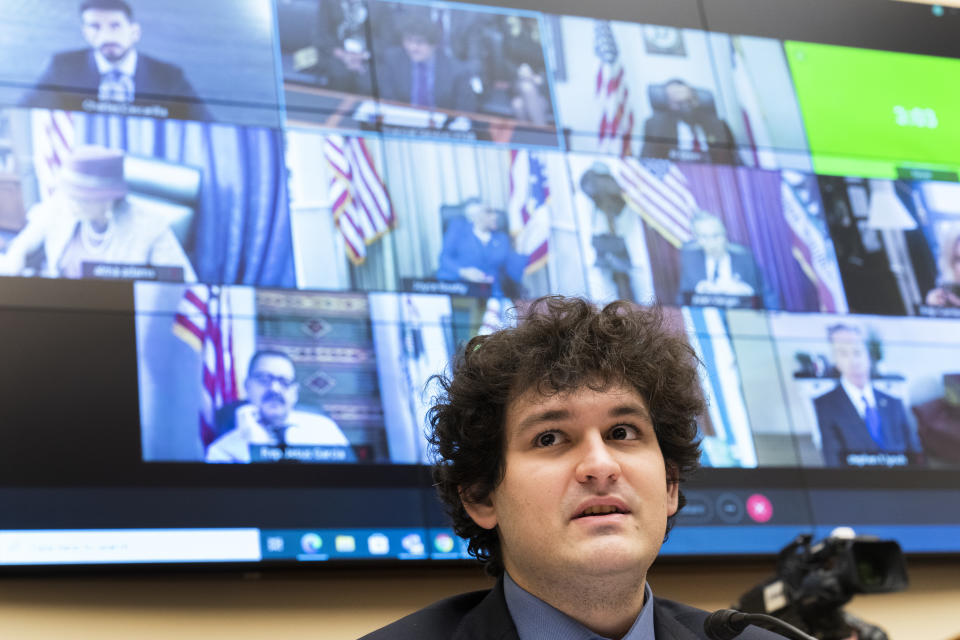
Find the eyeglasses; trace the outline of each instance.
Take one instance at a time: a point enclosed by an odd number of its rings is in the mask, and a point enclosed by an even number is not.
[[[272,387],[274,383],[276,383],[285,390],[289,389],[296,384],[296,380],[293,379],[275,375],[265,372],[256,372],[249,375],[249,377],[255,382],[266,387]]]

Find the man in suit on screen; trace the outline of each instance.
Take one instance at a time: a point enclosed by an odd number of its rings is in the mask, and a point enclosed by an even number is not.
[[[748,299],[756,297],[767,308],[778,308],[776,294],[765,287],[762,272],[748,248],[728,241],[726,227],[718,217],[705,211],[698,211],[692,219],[693,240],[682,247],[680,257],[681,280],[677,303],[681,305],[690,304],[694,294],[717,294]]]
[[[858,466],[921,463],[923,459],[922,449],[917,436],[908,423],[903,401],[875,388],[871,383],[871,362],[864,336],[858,327],[838,323],[827,330],[835,366],[840,375],[840,381],[834,389],[814,400],[824,462],[828,466]]]
[[[740,163],[733,136],[727,123],[717,116],[714,107],[703,104],[697,90],[682,79],[676,78],[650,90],[663,98],[654,104],[654,113],[644,123],[644,143],[640,154],[641,158],[667,158],[679,161],[690,160],[707,160],[714,163],[734,165]]]
[[[20,102],[24,106],[69,109],[85,108],[86,101],[95,98],[97,103],[159,107],[160,111],[106,111],[132,115],[160,115],[174,118],[204,120],[210,119],[209,113],[197,96],[181,68],[138,51],[137,46],[142,34],[142,25],[135,20],[132,8],[123,0],[84,0],[80,7],[83,37],[90,47],[55,54],[32,92]]]
[[[441,28],[426,16],[412,15],[398,19],[397,30],[401,40],[401,46],[387,49],[376,67],[379,97],[385,100],[407,103],[427,109],[435,108],[471,112],[477,111],[478,105],[477,95],[471,88],[467,75],[457,62],[446,55],[440,48]]]
[[[455,360],[450,377],[441,379],[442,394],[430,412],[435,459],[434,480],[459,535],[468,540],[468,549],[498,581],[492,589],[445,599],[367,636],[367,640],[590,638],[704,638],[706,612],[653,596],[646,575],[685,499],[679,484],[699,464],[697,418],[705,409],[695,354],[684,337],[667,327],[659,309],[642,309],[620,301],[600,310],[582,299],[553,297],[532,302],[516,327],[473,338]],[[757,640],[779,637],[751,626],[740,638]]]

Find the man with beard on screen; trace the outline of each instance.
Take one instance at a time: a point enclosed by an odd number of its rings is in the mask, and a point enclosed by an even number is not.
[[[140,52],[136,47],[142,36],[142,25],[135,20],[131,6],[123,0],[84,0],[79,9],[83,37],[90,47],[55,54],[31,93],[21,100],[21,106],[72,109],[80,108],[94,96],[99,103],[130,104],[162,107],[168,117],[206,121],[210,116],[180,67]],[[140,115],[131,111],[128,115]],[[152,112],[143,115],[158,115]]]

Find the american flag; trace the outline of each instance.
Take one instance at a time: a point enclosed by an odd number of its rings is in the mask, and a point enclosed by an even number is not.
[[[626,200],[643,218],[646,223],[677,248],[692,240],[692,218],[698,207],[685,176],[670,160],[623,158],[616,164],[614,176],[623,191]]]
[[[376,170],[371,156],[362,137],[331,135],[324,141],[324,154],[331,170],[330,189],[331,207],[335,223],[343,237],[350,260],[357,265],[364,263],[367,253],[366,247],[374,242],[394,226],[396,218],[388,192]]]
[[[550,192],[544,164],[538,154],[525,150],[511,150],[508,213],[512,229],[517,229],[516,248],[519,253],[529,256],[524,273],[531,273],[541,268],[547,263],[549,248],[550,222],[550,212],[548,207]]]
[[[783,217],[792,233],[792,245],[791,252],[799,267],[817,289],[820,312],[848,313],[846,299],[834,250],[829,240],[825,225],[819,213],[821,208],[812,195],[815,191],[803,183],[813,178],[796,172],[786,172],[782,173],[781,185]]]
[[[635,120],[632,109],[629,104],[629,89],[625,80],[625,70],[619,59],[619,53],[610,23],[606,21],[597,21],[595,25],[594,42],[594,50],[599,60],[595,84],[595,98],[600,104],[601,116],[598,128],[598,141],[603,151],[616,149],[620,156],[628,156],[631,152],[631,138]]]
[[[60,170],[66,158],[70,156],[75,145],[75,129],[72,114],[61,110],[34,109],[31,113],[32,124],[33,162],[42,198],[49,197],[55,191]]]
[[[201,355],[201,406],[199,416],[199,435],[205,449],[217,438],[215,415],[219,408],[238,399],[238,392],[233,345],[232,314],[227,289],[210,285],[198,285],[188,289],[181,300],[173,324],[173,333]]]

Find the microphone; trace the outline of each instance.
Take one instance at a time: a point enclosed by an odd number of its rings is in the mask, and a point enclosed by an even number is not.
[[[772,616],[761,614],[750,614],[731,609],[721,609],[710,614],[704,622],[704,631],[711,640],[731,640],[739,635],[751,624],[774,632],[793,640],[816,640],[816,638],[781,620]]]

